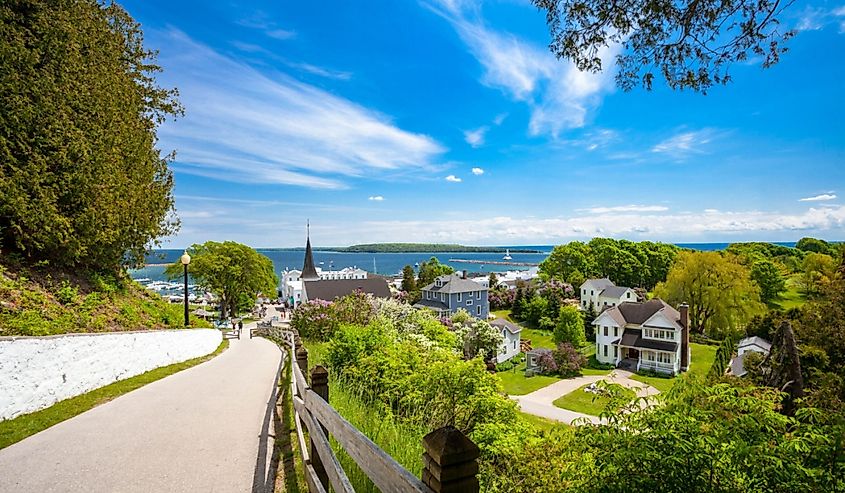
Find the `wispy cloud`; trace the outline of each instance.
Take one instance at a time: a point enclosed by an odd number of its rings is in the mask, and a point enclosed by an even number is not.
[[[435,168],[435,162],[445,149],[431,137],[398,128],[384,115],[283,74],[275,73],[272,78],[243,63],[230,59],[199,43],[176,29],[162,33],[158,45],[167,47],[161,51],[160,63],[167,68],[161,82],[180,88],[187,114],[185,118],[164,125],[159,132],[163,148],[177,149],[176,171],[243,183],[274,183],[323,188],[344,188],[343,177],[368,175],[377,178],[381,173]]]
[[[662,153],[680,159],[684,158],[691,154],[702,153],[704,147],[712,141],[716,135],[714,131],[710,129],[702,129],[704,130],[682,132],[668,138],[657,144],[651,149],[653,153]]]
[[[509,113],[502,113],[497,115],[494,117],[493,122],[497,126],[502,124],[507,117]]]
[[[477,148],[483,145],[485,141],[485,134],[490,129],[486,125],[474,130],[468,130],[464,131],[465,141],[469,144],[474,148]]]
[[[571,62],[558,60],[543,46],[529,42],[510,33],[493,30],[487,27],[481,14],[481,5],[473,1],[431,0],[426,6],[449,22],[455,29],[463,41],[485,69],[482,81],[485,85],[501,89],[514,99],[525,102],[531,109],[529,131],[532,135],[549,134],[556,137],[562,130],[580,127],[586,124],[589,111],[598,106],[604,93],[613,89],[612,61],[619,50],[618,46],[602,49],[599,54],[607,68],[600,74],[581,72]]]
[[[296,37],[296,32],[291,30],[279,29],[271,29],[266,31],[265,30],[265,34],[270,37],[281,40],[285,40],[290,39]]]
[[[270,19],[264,12],[259,11],[246,18],[237,21],[238,24],[244,27],[261,31],[267,36],[279,40],[286,40],[295,38],[297,34],[295,31],[281,28],[276,22]]]
[[[484,174],[484,170],[482,168],[478,167],[473,167],[471,171],[473,175],[479,176]]]
[[[352,73],[350,72],[334,70],[306,63],[291,62],[287,64],[292,67],[315,75],[338,80],[348,80],[352,77]]]
[[[795,25],[795,29],[799,31],[809,31],[820,30],[831,24],[837,24],[840,33],[845,33],[845,5],[831,9],[809,6],[799,13]]]
[[[449,182],[458,183],[462,182],[462,179],[453,175],[449,175],[445,177],[445,180]]]
[[[370,196],[367,200],[380,202],[385,200],[383,196],[379,195],[375,195],[377,196]]]
[[[583,209],[579,209],[579,211],[592,213],[595,214],[602,214],[624,212],[661,212],[669,210],[669,208],[665,206],[653,205],[632,205],[595,207]]]
[[[800,202],[809,202],[826,201],[835,200],[838,196],[834,192],[830,192],[808,197],[799,199]]]

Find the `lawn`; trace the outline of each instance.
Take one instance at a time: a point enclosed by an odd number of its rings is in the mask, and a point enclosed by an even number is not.
[[[558,381],[558,377],[539,375],[528,377],[525,376],[525,362],[522,362],[513,369],[496,373],[499,377],[503,385],[506,394],[511,395],[524,395],[544,387]]]
[[[800,307],[806,303],[806,298],[801,292],[798,283],[799,274],[795,274],[787,278],[786,283],[786,290],[781,295],[780,299],[777,303],[782,310],[787,310]]]
[[[552,403],[557,407],[589,415],[598,416],[603,412],[610,402],[608,397],[588,392],[584,389],[591,384],[587,384],[568,394],[557,399]],[[626,401],[631,401],[637,396],[633,390],[622,387],[622,391]]]
[[[526,422],[533,426],[535,429],[547,432],[559,428],[569,428],[570,426],[564,423],[544,418],[521,412],[519,412],[520,417]]]
[[[686,373],[689,375],[705,375],[710,369],[714,361],[717,346],[705,345],[702,344],[690,343],[691,357],[690,370]],[[652,386],[661,392],[665,392],[671,389],[677,379],[673,378],[667,378],[637,375],[632,375],[632,379]]]

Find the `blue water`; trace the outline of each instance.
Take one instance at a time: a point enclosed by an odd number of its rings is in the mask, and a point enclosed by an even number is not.
[[[314,251],[314,262],[324,270],[339,269],[346,267],[358,267],[373,273],[389,276],[398,274],[404,266],[423,262],[434,256],[438,258],[440,262],[448,264],[458,271],[479,272],[485,273],[527,269],[528,267],[449,262],[449,258],[489,261],[501,261],[503,253],[347,253],[323,251]],[[290,251],[286,250],[258,249],[258,251],[270,258],[277,273],[287,269],[302,269],[304,250]],[[537,246],[513,246],[508,248],[515,248],[536,250],[543,253],[511,253],[512,262],[539,263],[546,258],[553,248],[550,244]],[[176,262],[183,250],[166,249],[153,251],[147,258],[148,263],[159,264]],[[148,278],[154,280],[166,280],[163,266],[155,265],[130,271],[133,278]],[[678,243],[680,247],[706,251],[723,250],[730,243]],[[776,244],[793,247],[794,243],[778,243]]]

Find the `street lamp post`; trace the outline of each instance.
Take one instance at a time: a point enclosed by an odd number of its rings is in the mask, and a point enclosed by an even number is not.
[[[188,289],[188,266],[191,260],[190,255],[185,251],[181,257],[180,260],[184,268],[184,317],[185,327],[189,327],[189,312]]]

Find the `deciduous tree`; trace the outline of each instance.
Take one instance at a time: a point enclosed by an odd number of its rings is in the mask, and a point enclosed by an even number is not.
[[[562,307],[561,306],[554,332],[554,339],[556,343],[569,343],[576,348],[583,346],[586,342],[584,326],[584,320],[580,310],[573,306],[567,305]]]
[[[751,279],[749,269],[739,263],[733,255],[723,255],[718,252],[681,252],[665,281],[655,288],[655,295],[674,305],[685,302],[689,303],[690,325],[692,332],[706,333],[712,337],[720,337],[737,332],[754,315],[762,312],[764,308],[760,301],[759,288]]]

